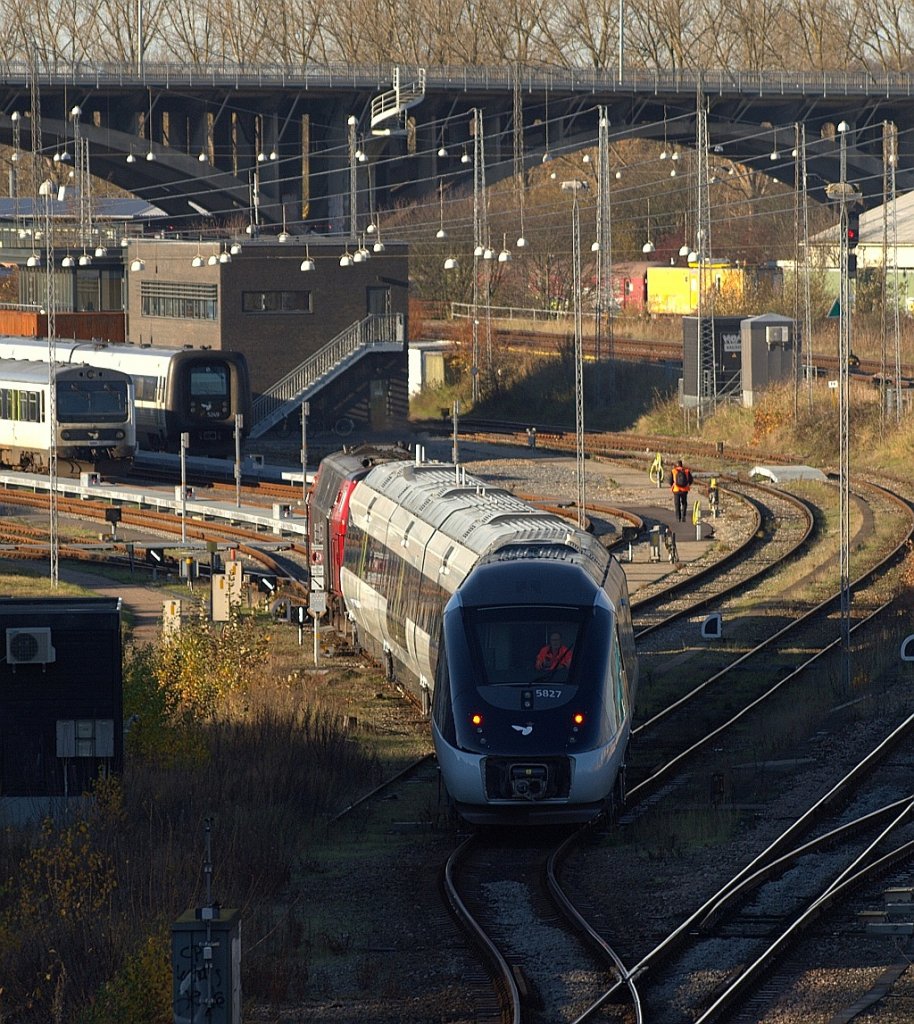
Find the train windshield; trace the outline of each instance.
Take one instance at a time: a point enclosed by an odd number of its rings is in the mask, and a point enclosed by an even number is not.
[[[467,614],[467,632],[478,685],[524,685],[540,682],[559,683],[574,680],[580,659],[577,654],[584,638],[584,609],[570,607],[522,607],[478,608]]]
[[[204,421],[227,420],[230,414],[230,373],[226,363],[193,363],[188,370],[189,399],[187,412],[192,419]]]
[[[229,393],[229,376],[228,367],[223,364],[207,364],[193,365],[190,370],[190,394],[192,399],[200,398],[227,397]]]
[[[129,417],[128,385],[126,381],[105,379],[59,380],[57,387],[57,420],[62,423],[91,422],[102,422],[119,423],[126,422]]]

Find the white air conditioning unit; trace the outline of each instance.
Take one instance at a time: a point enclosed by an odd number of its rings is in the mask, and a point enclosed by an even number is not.
[[[56,652],[51,642],[51,629],[47,627],[28,627],[24,628],[7,628],[6,633],[6,660],[9,665],[30,664],[48,664],[56,661]]]

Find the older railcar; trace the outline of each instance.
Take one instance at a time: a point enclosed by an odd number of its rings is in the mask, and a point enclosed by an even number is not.
[[[135,429],[132,380],[126,374],[82,365],[56,366],[51,376],[47,364],[35,361],[0,359],[0,462],[9,467],[38,472],[48,469],[51,444],[54,436],[58,461],[93,466],[105,461],[126,459],[133,455],[135,444]],[[56,416],[56,434],[52,435],[50,391],[53,386]]]
[[[235,449],[234,435],[236,414],[242,414],[245,431],[250,425],[251,394],[247,364],[243,354],[231,352],[56,340],[55,359],[60,364],[85,363],[98,368],[118,370],[129,375],[134,383],[138,448],[150,451],[179,451],[182,432],[188,435],[192,453],[216,456],[232,456]],[[48,361],[48,340],[0,336],[0,358]]]

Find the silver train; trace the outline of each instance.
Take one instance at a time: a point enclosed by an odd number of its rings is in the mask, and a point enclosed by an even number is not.
[[[312,589],[323,596],[332,613],[348,616],[356,625],[361,643],[386,661],[389,675],[403,682],[430,713],[433,738],[443,780],[458,813],[473,824],[584,822],[624,800],[624,772],[638,673],[627,587],[622,568],[595,539],[558,516],[534,508],[503,489],[490,487],[453,466],[412,459],[407,451],[360,448],[327,457],[320,465],[310,499]]]
[[[55,361],[60,364],[83,363],[128,374],[134,382],[138,448],[148,451],[179,451],[182,432],[189,435],[190,451],[194,454],[229,457],[234,454],[235,414],[242,414],[244,424],[242,435],[251,424],[251,397],[247,363],[243,354],[234,352],[99,343],[58,339],[55,343]],[[1,336],[0,341],[0,358],[48,361],[48,340]]]
[[[15,359],[0,359],[0,464],[26,471],[41,472],[48,470],[52,438],[50,413],[52,386],[56,413],[56,448],[59,466],[99,466],[110,460],[129,459],[134,453],[136,437],[132,380],[128,375],[114,370],[103,370],[81,364],[56,367],[51,381],[46,363]]]

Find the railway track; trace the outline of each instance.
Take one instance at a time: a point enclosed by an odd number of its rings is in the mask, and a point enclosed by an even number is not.
[[[472,943],[489,964],[496,998],[483,1019],[495,1022],[548,1022],[565,1019],[574,1007],[585,1008],[609,979],[620,978],[623,967],[609,946],[572,911],[565,918],[557,912],[556,896],[564,897],[555,875],[562,842],[555,850],[538,837],[500,831],[496,835],[473,835],[456,849],[445,866],[443,886],[449,905]]]
[[[785,491],[728,477],[723,479],[723,501],[740,501],[749,505],[754,512],[754,524],[740,544],[712,562],[703,564],[691,571],[687,566],[674,582],[663,581],[653,588],[641,591],[631,600],[637,640],[642,641],[648,634],[685,616],[693,616],[729,595],[734,595],[750,583],[756,582],[778,565],[784,564],[807,546],[814,533],[814,510],[808,502]]]
[[[759,657],[761,663],[752,672],[742,671],[741,675],[754,675],[769,680],[767,691],[760,694],[758,690],[741,696],[736,686],[726,681],[724,676],[739,672],[738,665],[721,674],[717,700],[731,708],[727,720],[710,725],[707,720],[706,701],[697,694],[676,726],[669,726],[666,739],[659,738],[659,722],[673,714],[672,710],[660,714],[655,723],[647,722],[636,738],[636,746],[651,745],[643,763],[654,767],[645,772],[631,791],[625,815],[619,825],[623,844],[626,830],[644,831],[660,812],[654,809],[667,804],[671,795],[685,790],[678,799],[690,803],[695,800],[694,775],[699,764],[698,775],[702,777],[713,773],[703,759],[713,763],[724,759],[717,749],[727,732],[739,738],[732,741],[738,749],[748,750],[745,730],[752,736],[759,725],[741,724],[746,719],[755,724],[762,706],[793,700],[782,695],[791,688],[791,681],[806,677],[805,687],[815,686],[814,680],[820,676],[822,659],[833,653],[836,647],[834,617],[825,610],[836,598],[832,595],[818,606],[819,630],[824,623],[826,634],[817,638],[810,635],[791,640],[785,630],[798,630],[794,623],[786,624],[774,615],[775,627],[768,627],[772,636],[760,646]],[[754,579],[766,574],[770,563],[798,557],[815,538],[813,527],[813,511],[807,502],[783,498],[773,489],[765,489],[765,505],[760,510],[759,521],[769,525],[759,536],[753,535],[759,546],[747,545],[740,554],[749,562],[756,561],[755,567],[741,570],[729,567],[724,574],[737,572],[737,578],[720,583],[716,599],[720,599],[723,593],[741,589]],[[887,551],[869,556],[873,564],[855,580],[855,597],[871,611],[856,618],[851,633],[855,637],[872,628],[872,622],[887,614],[888,608],[874,597],[864,597],[863,586],[887,573],[903,554],[914,530],[910,504],[892,493],[883,490],[869,493],[869,500],[877,505],[877,513],[871,514],[864,507],[858,515],[861,525],[856,541],[862,544],[862,535],[875,532],[875,520],[885,517],[887,508],[892,508],[895,519],[893,530],[896,541]],[[645,1005],[655,1008],[668,1004],[670,985],[661,981],[658,995],[653,982],[641,978],[648,970],[643,966],[632,969],[616,968],[617,979],[593,1008],[582,1011],[577,1020],[592,1019],[598,1011],[605,1014],[607,1001],[622,999],[625,1009],[614,1006],[614,1013],[625,1021],[641,1020],[640,992],[646,992]],[[509,1008],[520,997],[522,1019],[535,1021],[539,1019],[537,1004],[529,1005],[529,992],[538,990],[540,982],[530,983],[522,977],[517,996],[502,997],[502,1020],[521,1019],[509,1016]],[[499,957],[508,967],[508,974],[494,986],[497,991],[510,990],[509,977],[517,975],[513,939],[496,936],[492,941],[499,955],[489,955],[490,962],[497,964]],[[806,653],[789,670],[769,654],[775,636],[780,638],[779,649],[790,647]],[[578,868],[565,888],[576,895],[578,905],[600,903],[599,899],[581,899],[578,894],[588,886],[579,886],[581,873]],[[591,866],[588,872],[591,882],[594,877],[613,877],[611,858],[603,868]],[[646,1019],[678,1021],[692,1020],[695,1013],[707,1008],[702,1004],[697,1012],[694,1007],[684,1016],[651,1016]],[[573,855],[588,861],[587,844],[572,838]],[[801,934],[794,920],[785,919],[782,926],[787,934]],[[598,935],[607,935],[586,912],[580,912],[581,921],[591,920],[591,925]],[[707,731],[700,737],[696,737],[694,726],[688,727],[690,722],[699,721]],[[796,899],[797,917],[808,912],[799,894]],[[692,583],[679,584],[679,596],[668,600],[689,600],[683,593]],[[592,952],[582,960],[582,971],[586,974],[592,961]],[[719,977],[715,989],[715,998],[722,996],[725,987]],[[621,966],[625,962],[617,947],[607,956],[616,958]],[[822,876],[819,887],[823,891],[835,881]],[[513,930],[527,935],[528,925],[518,923]],[[751,987],[758,983],[753,974],[753,979],[739,984]],[[778,531],[773,524],[784,527],[779,539],[775,539]],[[476,925],[484,933],[488,928],[477,920]],[[602,939],[608,950],[614,940]],[[671,615],[671,621],[682,616],[681,611]],[[679,744],[678,753],[673,753],[677,737]],[[733,1000],[745,998],[743,994],[731,996]],[[651,598],[656,605],[662,603],[661,598]],[[670,704],[671,710],[677,704],[678,696]],[[903,838],[898,840],[899,848],[905,847]],[[719,939],[720,935],[712,934],[708,940]],[[576,938],[568,941],[573,944],[584,940]],[[663,634],[663,626],[657,625],[657,632]],[[798,845],[796,858],[803,854]],[[688,948],[683,955],[688,963]],[[713,592],[714,583],[702,584],[709,586]],[[740,557],[729,560],[738,564]],[[825,553],[826,565],[831,557]],[[693,593],[696,602],[702,599]],[[814,656],[808,657],[811,650],[816,652]],[[789,612],[784,618],[794,618]],[[734,970],[734,982],[739,973]],[[705,993],[705,1003],[711,1003]],[[730,758],[735,755],[728,748]],[[561,890],[561,881],[555,884]]]
[[[226,524],[210,523],[202,524],[189,519],[184,533],[189,540],[216,541],[233,546],[268,571],[286,579],[290,591],[304,598],[307,594],[308,570],[301,546],[287,545],[294,558],[268,552],[258,546],[263,540],[263,535],[251,530]],[[121,511],[121,524],[166,537],[180,537],[182,533],[181,516],[150,510],[132,509],[124,507]],[[43,529],[5,525],[11,546],[0,554],[9,557],[47,557],[47,532]],[[89,521],[107,527],[105,516],[108,503],[58,497],[59,514]],[[44,510],[48,508],[48,495],[27,492],[17,489],[0,489],[0,501],[7,505]],[[97,560],[98,556],[74,544],[63,544],[60,555],[81,560]],[[128,551],[125,543],[112,543],[110,549],[120,555],[124,564],[128,563]]]
[[[651,826],[646,822],[666,812],[660,810],[673,795],[685,806],[702,805],[701,788],[696,789],[696,775],[702,779],[725,779],[727,763],[747,755],[767,730],[759,721],[760,707],[781,692],[782,705],[785,699],[801,705],[816,698],[802,695],[804,689],[813,692],[821,675],[821,659],[837,642],[818,647],[808,639],[788,642],[807,653],[805,659],[793,671],[774,682],[768,691],[754,695],[737,692],[722,673],[718,680],[723,686],[721,706],[732,705],[728,719],[708,729],[706,703],[699,702],[685,719],[680,717],[677,728],[671,727],[659,751],[653,741],[652,722],[643,723],[636,735],[638,747],[650,740],[649,760],[663,764],[632,788],[620,828],[635,828],[642,832]],[[773,933],[781,925],[776,938],[748,965],[720,967],[721,927],[712,930],[711,907],[705,905],[704,916],[691,917],[672,935],[634,963],[631,972],[637,976],[647,1004],[653,1011],[651,1019],[659,1021],[711,1020],[737,1002],[772,969],[781,950],[798,938],[804,925],[813,923],[826,906],[819,897],[835,888],[832,903],[839,893],[838,878],[829,879],[824,875],[806,886],[814,893],[805,904],[799,894],[794,900],[795,912],[789,919],[769,924]],[[914,753],[911,738],[912,719],[904,716],[901,724],[890,728],[888,738],[879,742],[847,776],[856,783],[888,760],[899,761],[896,746],[903,739],[911,750],[901,760],[901,769],[879,772],[875,790],[884,796],[891,772],[900,779],[894,799],[910,801],[910,766]],[[773,861],[811,822],[821,817],[826,806],[835,815],[853,791],[850,780],[833,786],[829,802],[816,804],[815,811],[802,816],[777,839],[745,871],[760,884],[767,861]],[[691,985],[702,992],[690,1002],[684,998],[690,984],[686,979],[694,972],[699,940],[707,943],[702,962],[710,964],[706,974],[717,979],[713,985]],[[661,979],[657,985],[645,984],[643,976],[653,964],[669,964],[668,953],[675,940],[684,945],[679,968],[670,970],[671,978]],[[909,862],[911,854],[910,836],[905,833],[897,837],[898,853],[883,861],[877,852],[867,855],[874,863],[873,871],[880,871],[900,861]],[[889,612],[887,605],[877,607],[853,627],[853,634],[872,628],[872,623]],[[738,872],[717,894],[735,892],[743,875]],[[779,894],[783,885],[780,880],[791,864],[787,859],[778,861],[777,882]],[[696,929],[696,919],[704,922],[708,934],[693,942],[689,937]],[[754,675],[777,677],[779,671],[776,666],[760,666]],[[613,995],[614,989],[578,1020],[592,1019],[598,1007]],[[869,572],[877,575],[894,555],[890,555]],[[705,730],[700,738],[696,738],[694,722],[701,722]],[[579,893],[580,872],[576,873],[570,888]],[[798,845],[793,859],[809,854]],[[737,939],[745,937],[736,924],[734,933]],[[793,697],[783,698],[784,689],[793,690]],[[722,790],[712,800],[726,801]],[[664,712],[656,720],[670,719]],[[860,858],[861,872],[867,858]],[[603,869],[612,874],[612,868],[604,864]],[[671,753],[678,743],[679,754]],[[591,864],[590,871],[601,871]]]

